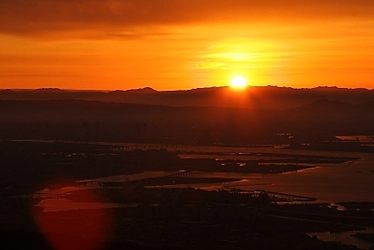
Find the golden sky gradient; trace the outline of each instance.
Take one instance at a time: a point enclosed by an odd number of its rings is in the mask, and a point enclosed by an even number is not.
[[[318,0],[310,1],[286,0],[136,0],[0,0],[0,88],[33,88],[54,87],[66,89],[102,89],[107,90],[141,88],[147,86],[160,90],[188,89],[202,87],[229,85],[231,77],[243,75],[250,85],[268,85],[287,86],[300,88],[322,86],[332,86],[374,89],[374,0]]]

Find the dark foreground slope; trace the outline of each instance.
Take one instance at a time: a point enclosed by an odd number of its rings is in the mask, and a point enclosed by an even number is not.
[[[74,100],[44,100],[34,101],[12,100],[0,100],[0,139],[39,139],[85,141],[147,142],[152,143],[185,144],[287,144],[292,142],[290,135],[307,140],[330,140],[336,135],[374,135],[374,102],[355,104],[338,101],[318,100],[312,103],[287,110],[263,109],[253,109],[249,106],[242,107],[192,106],[167,106],[140,104],[132,104]]]

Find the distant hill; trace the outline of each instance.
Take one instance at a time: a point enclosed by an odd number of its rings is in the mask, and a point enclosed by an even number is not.
[[[337,113],[364,112],[373,113],[374,111],[374,101],[365,102],[361,103],[355,104],[350,103],[337,100],[332,101],[324,99],[321,99],[306,105],[304,105],[293,110],[295,110],[300,112],[304,112],[327,113]]]
[[[295,108],[282,110],[253,108],[256,106],[239,107],[202,106],[180,106],[106,102],[67,99],[65,100],[0,100],[0,140],[4,138],[21,139],[29,138],[40,139],[115,141],[182,143],[235,143],[239,144],[276,142],[283,143],[289,142],[288,136],[275,136],[279,135],[296,134],[309,135],[318,134],[330,136],[337,135],[374,135],[374,102],[366,102],[359,104],[338,101],[320,100]],[[197,92],[201,94],[212,93],[208,92]]]
[[[239,91],[226,87],[217,87],[177,91],[158,91],[148,88],[123,91],[76,91],[53,89],[27,90],[0,90],[0,139],[35,139],[138,142],[208,144],[215,143],[220,144],[289,143],[290,139],[287,135],[299,135],[299,138],[313,140],[317,138],[331,138],[335,135],[374,135],[374,91],[364,89],[345,89],[326,87],[307,89],[300,89],[269,86],[265,87],[249,87],[244,91]]]
[[[312,103],[305,105],[296,109],[299,111],[316,112],[324,112],[322,113],[331,112],[346,112],[351,111],[353,110],[355,105],[352,104],[347,102],[343,102],[338,100],[332,101],[325,99],[321,99]]]
[[[40,88],[33,91],[52,93],[53,92],[58,92],[62,91],[61,89],[57,88]]]
[[[149,87],[138,89],[124,91],[120,90],[107,92],[101,91],[76,91],[55,89],[23,90],[0,90],[0,100],[62,100],[67,99],[108,102],[127,103],[156,105],[169,106],[202,106],[229,107],[268,110],[283,110],[301,107],[304,105],[308,105],[319,100],[331,100],[353,104],[357,104],[374,101],[374,91],[360,88],[356,89],[350,89],[331,87],[321,87],[309,89],[297,89],[285,87],[265,86],[258,87],[254,86],[242,91],[235,91],[228,87],[219,87],[203,88],[180,91],[157,91]],[[319,105],[323,105],[323,103],[315,103],[314,106]]]

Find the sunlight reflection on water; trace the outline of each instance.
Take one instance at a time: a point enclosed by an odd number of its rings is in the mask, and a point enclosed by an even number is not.
[[[366,153],[350,153],[343,153],[347,157],[356,157],[361,159],[354,162],[341,163],[337,164],[318,164],[317,167],[279,174],[263,174],[215,172],[199,172],[190,177],[196,177],[207,178],[211,177],[218,178],[237,178],[243,180],[229,183],[210,183],[206,184],[202,183],[173,185],[163,186],[162,187],[184,188],[187,187],[198,188],[208,190],[215,190],[223,188],[225,186],[230,186],[245,190],[254,190],[261,186],[261,189],[276,192],[316,198],[318,202],[334,203],[348,201],[370,201],[374,202],[374,196],[372,192],[374,189],[374,155]],[[187,147],[189,151],[210,152],[217,152],[233,154],[241,153],[246,157],[252,152],[277,153],[301,155],[315,155],[340,157],[342,154],[338,152],[316,151],[305,151],[269,148],[243,148],[221,147],[204,147]],[[138,174],[113,176],[109,177],[78,181],[77,184],[90,183],[90,185],[74,187],[68,187],[56,191],[40,192],[46,195],[54,192],[58,194],[74,191],[74,189],[92,189],[97,188],[97,182],[120,182],[145,179],[146,178],[159,177],[179,172],[177,171],[147,171]]]
[[[368,250],[373,244],[363,240],[350,236],[356,233],[370,233],[370,234],[374,233],[374,228],[370,227],[369,227],[365,229],[367,230],[354,231],[336,232],[327,232],[309,233],[310,236],[315,236],[319,239],[324,241],[339,242],[340,242],[347,245],[352,245],[356,246],[361,249],[366,249]]]

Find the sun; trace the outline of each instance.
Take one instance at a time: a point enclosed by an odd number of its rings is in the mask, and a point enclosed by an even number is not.
[[[232,88],[241,89],[245,88],[247,85],[247,81],[244,77],[240,76],[235,76],[237,77],[232,78],[230,82],[230,84]]]

